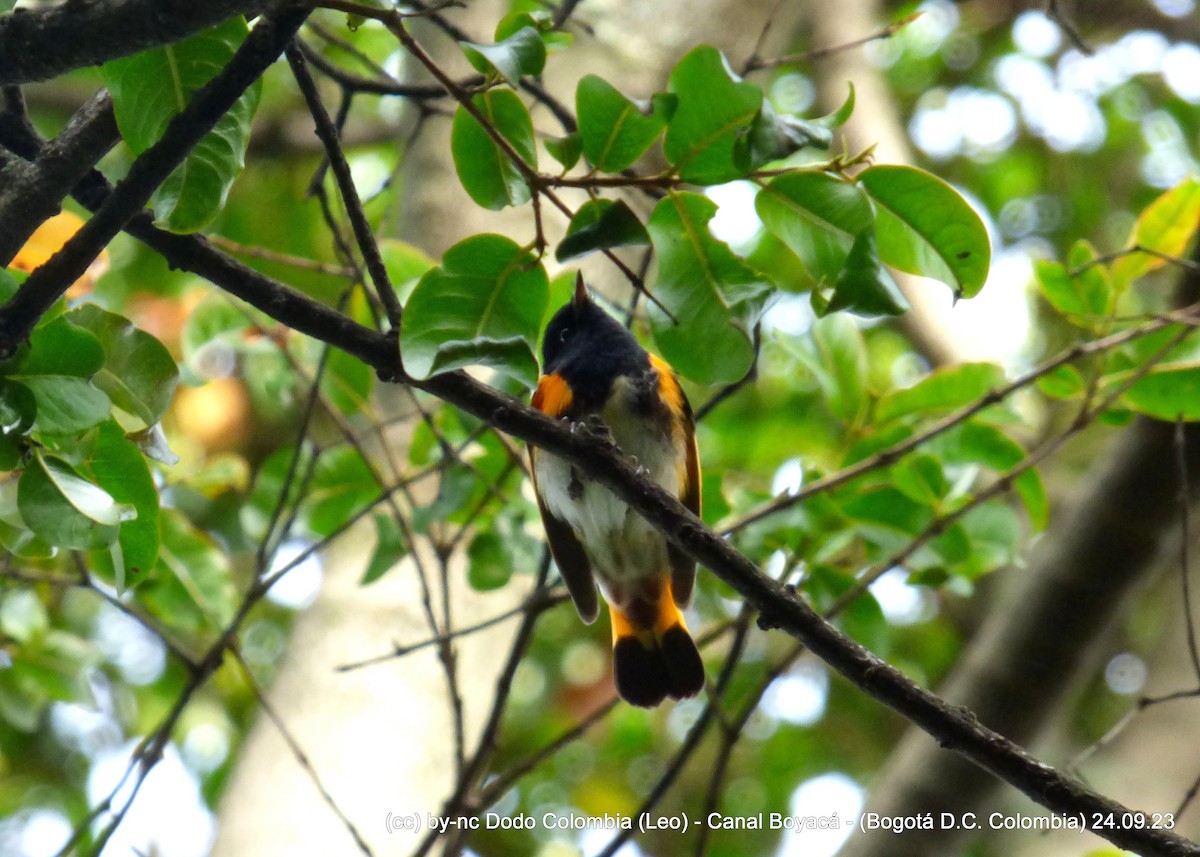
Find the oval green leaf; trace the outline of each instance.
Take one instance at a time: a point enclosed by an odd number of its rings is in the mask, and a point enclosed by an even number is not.
[[[118,525],[134,513],[133,509],[118,503],[110,494],[82,477],[65,462],[55,458],[35,455],[23,470],[18,487],[18,507],[21,517],[35,535],[56,546],[71,549],[89,549],[105,547],[115,541],[118,535]]]
[[[521,78],[527,75],[536,76],[542,72],[546,59],[546,47],[538,31],[532,26],[527,25],[518,29],[510,35],[492,44],[482,44],[467,42],[460,43],[467,58],[477,70],[484,73],[494,70],[515,87]]]
[[[1178,419],[1189,421],[1200,421],[1200,363],[1180,361],[1156,366],[1127,390],[1122,398],[1122,404],[1141,414],[1160,420],[1171,421]],[[1119,382],[1121,373],[1106,378],[1106,382]]]
[[[938,415],[974,402],[1001,386],[1005,380],[1003,369],[993,364],[983,363],[968,363],[936,370],[910,387],[893,391],[882,398],[876,406],[875,418],[879,425],[911,414]]]
[[[587,202],[578,210],[568,226],[567,235],[559,245],[555,255],[558,262],[567,262],[598,250],[626,246],[646,245],[651,241],[645,227],[625,202],[605,199],[595,199]]]
[[[972,297],[981,289],[987,277],[990,261],[990,244],[985,227],[975,210],[948,184],[927,172],[907,166],[874,166],[862,172],[857,178],[877,206],[876,231],[880,256],[885,263],[902,271],[938,279],[951,287],[957,297]]]
[[[158,141],[170,120],[186,106],[192,95],[225,67],[245,38],[249,28],[242,18],[233,18],[183,41],[109,62],[102,67],[102,75],[112,95],[118,126],[129,147],[138,155]],[[202,140],[156,192],[154,206],[158,225],[177,233],[193,232],[211,223],[221,211],[231,186],[242,169],[252,120],[258,101],[262,83],[256,82],[241,96],[231,109]]]
[[[559,138],[549,138],[545,140],[544,144],[548,153],[561,164],[564,172],[570,170],[578,161],[582,153],[582,139],[578,131]]]
[[[813,375],[825,398],[831,412],[844,423],[851,424],[857,422],[866,405],[868,364],[866,345],[858,325],[847,316],[840,314],[822,318],[813,324],[807,336],[801,339],[791,351]]]
[[[629,167],[642,156],[662,132],[667,122],[661,110],[653,109],[647,114],[605,80],[595,75],[587,75],[579,81],[576,93],[576,108],[583,154],[595,168],[610,172],[618,172]]]
[[[455,114],[451,134],[451,149],[457,173],[464,188],[474,201],[485,209],[496,210],[528,202],[531,193],[522,171],[473,116],[460,106]],[[532,123],[526,106],[515,93],[507,89],[492,89],[473,97],[473,105],[485,119],[511,146],[515,152],[528,167],[535,168],[537,160]]]
[[[125,580],[136,579],[137,574],[151,570],[157,558],[160,538],[159,497],[152,475],[144,457],[134,442],[130,441],[116,422],[108,421],[99,427],[87,466],[96,483],[117,502],[133,509],[137,516],[120,521],[118,539],[126,569],[132,575],[123,576]],[[107,565],[108,556],[94,556],[98,568]]]
[[[126,318],[89,304],[67,313],[65,319],[92,333],[100,342],[104,351],[104,365],[92,378],[94,385],[107,394],[113,404],[139,419],[147,426],[157,423],[167,410],[179,379],[178,368],[168,350],[155,337],[137,328]]]
[[[760,88],[736,78],[730,71],[722,54],[716,48],[704,45],[693,49],[673,68],[668,90],[678,96],[678,107],[668,123],[663,152],[685,181],[703,185],[721,184],[743,176],[751,168],[747,153],[738,143],[760,112],[764,98]]]
[[[819,282],[834,283],[841,272],[857,237],[872,226],[874,218],[868,198],[862,188],[824,172],[797,172],[776,178],[760,191],[756,198],[756,209],[766,228],[784,242],[800,259],[811,276]]]
[[[107,419],[114,405],[89,379],[104,366],[104,349],[96,336],[60,317],[35,330],[29,341],[29,347],[22,349],[15,364],[4,373],[10,382],[17,382],[34,397],[36,415],[31,430],[52,435],[70,435],[87,430]]]
[[[704,195],[677,192],[660,201],[646,226],[660,264],[653,295],[674,317],[673,321],[654,304],[650,306],[655,339],[665,357],[681,373],[705,384],[730,383],[743,376],[754,360],[752,332],[770,291],[770,286],[725,244],[713,238],[706,227],[718,207]]]
[[[777,113],[768,100],[764,99],[760,111],[751,124],[749,132],[738,140],[738,147],[744,147],[744,155],[739,155],[739,159],[744,159],[750,169],[755,169],[771,161],[784,159],[805,147],[828,149],[832,143],[832,133],[827,127],[814,121],[801,119],[792,115]]]
[[[476,235],[447,250],[441,266],[424,275],[406,304],[401,327],[401,354],[406,372],[419,378],[472,365],[486,365],[506,373],[531,386],[536,382],[537,366],[534,349],[549,293],[549,282],[544,269],[534,256],[504,236]]]

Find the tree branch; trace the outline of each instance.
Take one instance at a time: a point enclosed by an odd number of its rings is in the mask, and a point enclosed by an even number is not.
[[[273,5],[274,0],[104,0],[100,2],[70,2],[33,10],[21,8],[0,17],[0,86],[48,79],[79,68],[96,65],[146,49],[181,40],[236,15],[254,16]]]
[[[110,97],[106,91],[100,90],[80,108],[54,140],[42,149],[33,163],[14,163],[6,169],[0,182],[0,267],[7,266],[19,250],[42,222],[56,214],[61,209],[61,201],[119,139]],[[21,124],[25,117],[15,115],[11,110],[0,116],[0,122]]]
[[[340,191],[355,237],[378,296],[386,312],[392,328],[399,329],[401,308],[352,178],[350,167],[341,147],[338,130],[321,101],[319,93],[300,49],[294,41],[286,50],[287,60],[315,123],[316,133],[325,148],[327,159]]]
[[[194,94],[187,107],[171,120],[161,138],[134,161],[127,175],[94,215],[53,257],[32,273],[14,297],[0,309],[0,355],[11,354],[28,335],[40,317],[87,268],[125,223],[142,209],[155,190],[183,160],[199,140],[214,127],[246,89],[272,64],[309,14],[309,9],[287,5],[260,20],[224,69]]]

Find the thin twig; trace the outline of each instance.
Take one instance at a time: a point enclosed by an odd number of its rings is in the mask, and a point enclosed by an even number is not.
[[[1200,688],[1200,652],[1198,648],[1192,608],[1190,585],[1190,555],[1191,551],[1190,498],[1183,417],[1179,416],[1176,422],[1175,443],[1180,485],[1179,496],[1181,524],[1180,571],[1182,594],[1182,605],[1189,653],[1198,686]]]
[[[777,58],[763,58],[753,55],[745,62],[742,73],[744,75],[757,70],[807,63],[862,46],[871,42],[890,38],[919,18],[924,12],[915,12],[871,34],[844,44],[821,48]]]
[[[325,147],[330,167],[333,172],[357,242],[378,295],[393,330],[399,329],[402,310],[368,221],[352,177],[349,165],[341,148],[336,127],[326,111],[302,53],[294,40],[286,50],[287,59],[315,123],[317,135]]]
[[[1093,55],[1094,51],[1086,42],[1076,27],[1062,12],[1059,5],[1059,0],[1047,0],[1046,16],[1055,22],[1076,48],[1085,55]]]

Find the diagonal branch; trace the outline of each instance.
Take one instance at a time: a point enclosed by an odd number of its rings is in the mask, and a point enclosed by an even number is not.
[[[0,185],[0,267],[6,266],[41,223],[59,211],[61,201],[119,139],[110,97],[106,91],[100,90],[80,108],[57,137],[42,149],[33,163],[15,163],[5,170]],[[0,119],[5,122],[20,123],[25,117],[15,115],[12,106]]]
[[[212,129],[241,95],[272,64],[309,14],[307,9],[287,6],[261,19],[223,70],[194,94],[187,107],[171,120],[161,138],[134,161],[127,175],[89,221],[53,257],[31,274],[16,295],[0,309],[0,355],[11,354],[28,335],[37,321],[84,271],[127,221],[141,210],[154,192],[206,133]]]
[[[325,148],[329,164],[339,188],[356,239],[375,288],[393,329],[399,329],[401,308],[354,183],[350,168],[340,143],[338,130],[322,103],[315,83],[307,67],[303,53],[294,41],[286,50],[287,59],[316,125],[316,133]]]
[[[79,68],[96,65],[146,49],[178,41],[237,15],[257,15],[273,5],[273,0],[105,0],[101,2],[64,3],[33,10],[21,8],[0,17],[0,86],[48,79]]]

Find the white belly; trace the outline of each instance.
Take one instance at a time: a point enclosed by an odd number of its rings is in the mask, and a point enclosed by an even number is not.
[[[667,572],[667,541],[640,516],[602,485],[591,481],[561,458],[541,452],[536,457],[537,482],[548,511],[572,527],[588,555],[599,581],[609,593],[613,584],[620,585]],[[629,380],[622,378],[616,382],[614,393],[603,415],[616,443],[626,455],[632,456],[651,478],[675,496],[681,495],[685,456],[682,437],[664,435],[661,422],[633,413],[631,402],[633,394]]]

